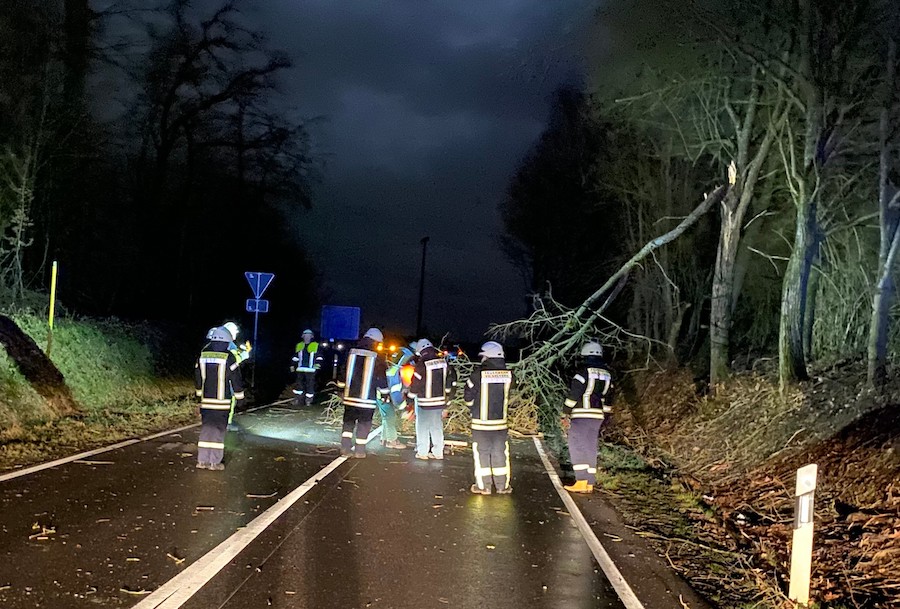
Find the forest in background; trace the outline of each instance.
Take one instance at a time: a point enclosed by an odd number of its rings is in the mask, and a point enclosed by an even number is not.
[[[809,378],[809,364],[866,358],[870,387],[884,383],[898,343],[895,259],[900,241],[900,178],[897,49],[900,15],[896,3],[877,0],[850,3],[827,0],[692,2],[645,2],[634,0],[599,9],[586,81],[558,90],[549,127],[520,166],[501,208],[506,226],[505,244],[509,257],[528,271],[542,319],[563,315],[582,335],[607,336],[613,322],[628,354],[689,364],[715,388],[735,370],[775,360],[782,385]],[[681,237],[651,252],[607,290],[594,293],[640,249],[681,222],[718,186],[726,189]]]
[[[47,301],[33,292],[48,287],[51,260],[60,261],[60,296],[66,311],[85,315],[174,320],[200,331],[241,309],[248,292],[242,272],[260,266],[279,274],[279,283],[310,296],[294,307],[315,309],[314,272],[304,251],[284,229],[283,214],[309,207],[320,166],[313,152],[307,124],[279,93],[279,83],[290,74],[291,61],[266,41],[264,34],[247,28],[235,2],[223,2],[207,13],[184,0],[157,4],[121,1],[60,0],[45,3],[13,0],[0,7],[0,232],[0,288],[3,303],[44,308]]]

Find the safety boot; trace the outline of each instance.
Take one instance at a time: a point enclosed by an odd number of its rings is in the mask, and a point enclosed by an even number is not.
[[[208,465],[208,469],[216,471],[223,471],[225,468],[225,464],[220,462],[221,463],[216,463]]]
[[[491,488],[482,489],[477,486],[477,484],[471,484],[470,491],[475,494],[486,495],[491,495]]]
[[[503,495],[510,494],[514,491],[513,490],[511,486],[505,486],[507,487],[501,489],[497,489],[497,494]]]
[[[198,469],[210,469],[210,464],[205,462],[197,462],[195,467]]]
[[[565,486],[564,489],[570,492],[577,493],[591,493],[593,489],[585,480],[577,480],[573,485]]]

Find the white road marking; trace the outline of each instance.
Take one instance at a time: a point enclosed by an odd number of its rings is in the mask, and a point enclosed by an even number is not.
[[[540,439],[534,437],[533,441],[545,468],[555,488],[565,505],[574,522],[604,573],[627,609],[645,609],[593,531],[575,502],[562,485],[558,475],[549,460]]]
[[[235,558],[243,550],[320,481],[338,468],[349,458],[341,455],[281,499],[263,513],[202,557],[196,562],[156,590],[145,599],[133,607],[133,609],[178,609],[203,587]],[[380,426],[369,433],[368,442],[378,436],[382,430]]]
[[[156,433],[145,437],[126,440],[104,447],[80,453],[23,469],[10,472],[0,475],[0,482],[2,482],[60,466],[78,460],[83,460],[89,457],[104,453],[135,444],[178,433],[199,426],[200,422]],[[262,405],[242,412],[241,414],[258,410],[272,406],[286,403],[292,400],[287,399],[268,404]]]

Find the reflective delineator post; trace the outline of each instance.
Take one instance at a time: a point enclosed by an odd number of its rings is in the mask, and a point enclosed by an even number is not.
[[[791,555],[791,565],[789,593],[789,599],[800,605],[807,605],[809,601],[814,525],[814,497],[817,475],[817,464],[809,464],[797,470],[796,489],[795,517]]]
[[[57,261],[53,261],[52,266],[51,279],[50,299],[48,321],[48,328],[47,355],[49,356],[51,352],[52,346],[53,333],[55,314],[56,289],[57,283],[58,265]]]

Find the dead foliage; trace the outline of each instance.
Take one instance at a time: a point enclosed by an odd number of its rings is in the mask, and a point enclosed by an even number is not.
[[[794,473],[805,463],[818,463],[817,524],[812,596],[818,607],[900,607],[900,408],[900,381],[878,394],[865,391],[865,363],[843,362],[813,376],[811,381],[781,394],[775,381],[753,372],[736,376],[713,396],[697,394],[692,379],[683,370],[649,374],[636,380],[640,395],[618,417],[617,439],[640,454],[679,489],[695,498],[703,517],[692,514],[689,541],[736,554],[732,569],[696,573],[696,560],[682,560],[683,551],[670,559],[701,591],[712,586],[722,607],[744,607],[751,600],[763,608],[784,606],[789,574],[789,545],[792,533]],[[754,594],[734,580],[753,581]],[[661,536],[671,539],[671,526]]]

